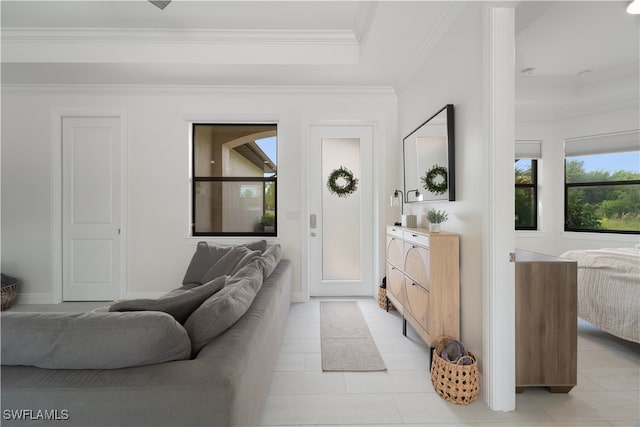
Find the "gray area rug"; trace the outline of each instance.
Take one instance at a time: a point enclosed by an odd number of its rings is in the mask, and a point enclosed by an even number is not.
[[[387,370],[384,362],[374,342],[368,327],[357,302],[351,301],[320,301],[322,371],[378,371]]]

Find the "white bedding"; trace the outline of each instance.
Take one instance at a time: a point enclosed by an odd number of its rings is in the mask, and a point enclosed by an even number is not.
[[[621,248],[619,249],[575,250],[566,252],[560,256],[576,260],[578,264],[578,316],[607,332],[624,339],[636,342],[640,342],[639,314],[640,310],[640,250],[632,248]]]

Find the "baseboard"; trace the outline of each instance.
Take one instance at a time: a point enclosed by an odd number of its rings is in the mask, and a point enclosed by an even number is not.
[[[308,300],[309,300],[307,296],[301,292],[293,292],[291,297],[292,303],[301,303],[308,302]]]

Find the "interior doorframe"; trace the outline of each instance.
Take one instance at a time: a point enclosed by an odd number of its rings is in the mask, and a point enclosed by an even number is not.
[[[126,297],[127,289],[127,253],[128,197],[127,190],[128,166],[127,113],[125,109],[54,109],[51,113],[50,123],[51,135],[51,258],[52,299],[50,303],[57,304],[63,302],[63,270],[62,247],[63,243],[62,212],[63,208],[62,167],[63,158],[62,147],[62,123],[64,118],[119,118],[121,127],[120,132],[120,215],[121,220],[120,231],[120,285],[119,294],[120,298]]]
[[[373,214],[371,231],[373,238],[372,256],[373,280],[371,292],[373,298],[377,288],[376,284],[381,280],[379,250],[381,242],[381,218],[383,218],[381,204],[384,179],[384,174],[375,171],[384,171],[384,165],[381,164],[384,158],[384,144],[386,132],[384,114],[350,115],[321,114],[309,115],[303,114],[302,124],[303,136],[303,142],[301,150],[301,164],[307,164],[311,138],[311,127],[316,126],[368,126],[372,127],[373,161],[374,170],[373,177]],[[307,190],[308,186],[311,181],[310,172],[308,169],[302,174],[301,199],[304,203],[302,211],[301,230],[302,241],[301,272],[302,283],[300,295],[294,297],[295,302],[305,302],[310,300],[310,261],[310,253],[309,249],[310,241],[309,229],[310,203],[310,195]]]

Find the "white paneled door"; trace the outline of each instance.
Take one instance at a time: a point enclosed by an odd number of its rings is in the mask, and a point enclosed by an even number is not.
[[[120,258],[121,249],[120,228],[121,216],[120,191],[121,124],[119,118],[107,117],[63,117],[62,124],[62,254],[63,301],[90,301],[113,300],[119,297],[121,277]]]
[[[373,126],[363,125],[312,125],[310,130],[309,149],[309,213],[308,224],[310,296],[372,296],[373,289]]]

